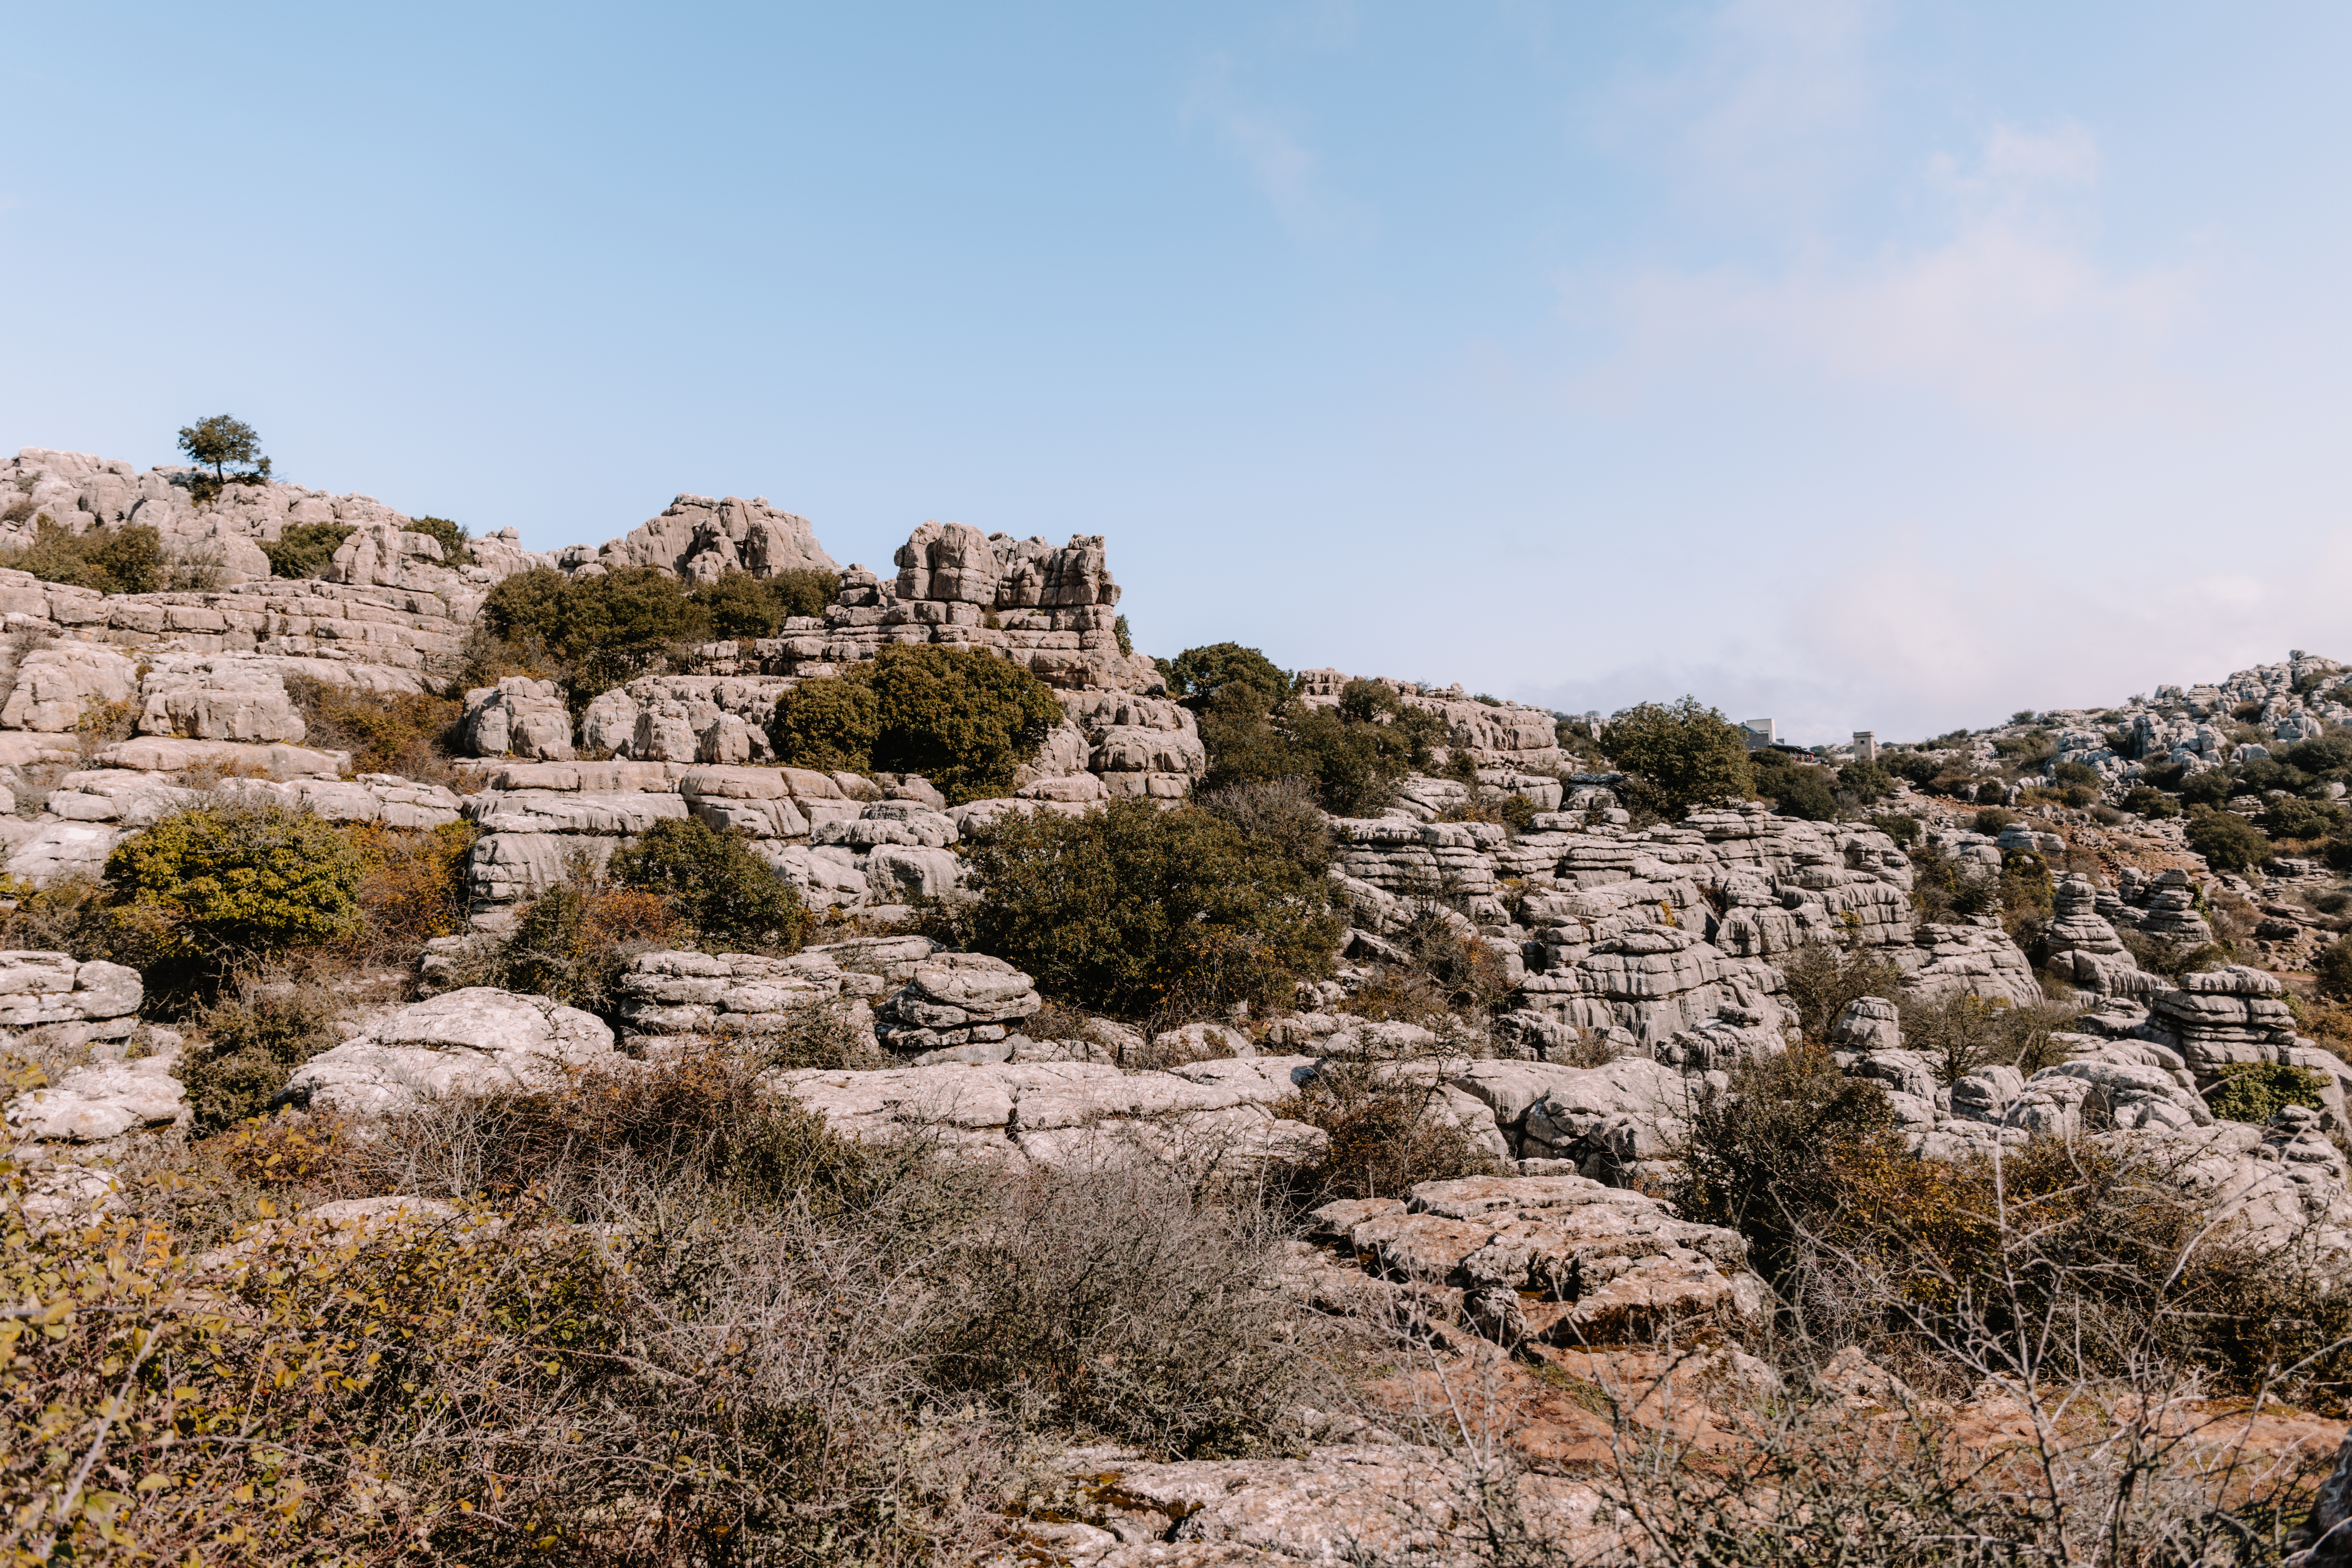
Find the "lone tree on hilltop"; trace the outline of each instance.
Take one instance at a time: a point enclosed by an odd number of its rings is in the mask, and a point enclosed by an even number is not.
[[[1600,742],[1605,754],[1632,775],[1633,802],[1665,818],[1679,818],[1693,806],[1749,796],[1756,786],[1743,731],[1714,709],[1700,705],[1695,697],[1686,696],[1671,704],[1642,703],[1613,715]]]
[[[178,432],[178,447],[198,466],[209,466],[214,472],[199,487],[206,495],[215,495],[229,482],[259,484],[270,476],[270,460],[260,453],[258,434],[248,425],[226,414],[205,418]],[[227,470],[229,464],[242,465],[242,471],[231,475]]]

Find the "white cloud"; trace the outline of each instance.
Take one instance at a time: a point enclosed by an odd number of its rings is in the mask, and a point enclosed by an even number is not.
[[[1361,213],[1329,189],[1323,177],[1321,158],[1277,114],[1244,103],[1232,88],[1230,61],[1220,58],[1183,106],[1181,121],[1187,127],[1205,122],[1226,151],[1239,162],[1286,226],[1299,234],[1318,235],[1360,231],[1364,226]]]
[[[1696,271],[1659,268],[1563,284],[1575,314],[1601,310],[1622,336],[1623,353],[1598,374],[1612,385],[1698,368],[1720,376],[1816,372],[1844,381],[1929,394],[2001,424],[2044,434],[2147,416],[2195,422],[2211,415],[2212,395],[2170,366],[2168,352],[2201,306],[2198,268],[2184,263],[2120,272],[2105,265],[2078,236],[2081,197],[2096,180],[2100,153],[2089,132],[2070,124],[2046,135],[1995,126],[1975,159],[1933,159],[1921,184],[1947,211],[1947,237],[1928,245],[1886,244],[1859,258],[1820,239],[1778,269],[1741,264]]]

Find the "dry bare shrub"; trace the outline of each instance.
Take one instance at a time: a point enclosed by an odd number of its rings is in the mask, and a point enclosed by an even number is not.
[[[1830,1026],[1851,1002],[1868,995],[1895,1000],[1902,994],[1902,973],[1891,961],[1849,936],[1839,942],[1807,942],[1781,965],[1804,1040],[1824,1042]]]
[[[1417,1183],[1497,1173],[1495,1160],[1450,1115],[1439,1074],[1383,1064],[1326,1061],[1308,1082],[1276,1107],[1276,1114],[1321,1129],[1329,1138],[1328,1153],[1318,1163],[1290,1169],[1285,1175],[1286,1195],[1302,1212],[1343,1198],[1401,1198]]]
[[[1161,1457],[1225,1457],[1261,1453],[1286,1442],[1289,1407],[1325,1390],[1316,1336],[1279,1289],[1276,1276],[1290,1228],[1272,1206],[1223,1201],[1150,1156],[1107,1148],[1100,1158],[1029,1175],[1003,1187],[982,1222],[965,1229],[941,1253],[945,1308],[933,1378],[941,1388],[985,1394],[1023,1426],[1129,1444]]]
[[[2050,1036],[2068,1029],[2082,1009],[2075,1004],[2044,1003],[2021,1007],[2002,999],[1988,999],[1962,994],[1923,999],[1907,993],[1896,998],[1906,1047],[1923,1053],[1936,1068],[1938,1079],[1948,1084],[1983,1066],[2013,1065],[2026,1077],[2063,1058]]]

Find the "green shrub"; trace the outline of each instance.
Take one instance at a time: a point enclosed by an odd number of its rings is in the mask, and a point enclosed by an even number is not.
[[[2235,790],[2235,778],[2230,771],[2217,768],[2185,778],[2178,787],[2182,805],[2189,809],[2224,805]]]
[[[1113,629],[1116,641],[1122,656],[1132,657],[1134,651],[1130,629],[1127,616],[1123,614],[1116,617]]]
[[[608,873],[618,888],[654,893],[669,900],[703,946],[736,952],[777,947],[796,952],[804,939],[808,918],[796,889],[753,849],[749,836],[739,831],[719,833],[698,818],[659,821],[614,854]]]
[[[1261,708],[1270,709],[1293,689],[1293,678],[1272,663],[1260,650],[1230,642],[1185,649],[1165,669],[1172,696],[1193,698],[1196,710],[1233,685],[1246,687],[1257,693]]]
[[[276,804],[233,797],[199,803],[166,816],[113,849],[104,873],[115,900],[159,921],[166,952],[223,969],[246,957],[337,940],[353,933],[361,921],[356,891],[365,868],[361,858],[340,830],[318,816]]]
[[[434,539],[442,550],[444,564],[453,567],[472,564],[474,561],[467,532],[462,526],[451,520],[431,516],[414,518],[406,524],[404,531],[423,534]]]
[[[1677,1205],[1687,1219],[1736,1228],[1750,1241],[1753,1263],[1767,1279],[1780,1280],[1801,1260],[1807,1238],[1843,1205],[1847,1194],[1843,1162],[1859,1152],[1889,1148],[1898,1157],[1903,1152],[1893,1111],[1880,1084],[1840,1073],[1822,1047],[1808,1041],[1780,1055],[1734,1069],[1729,1090],[1693,1103]]]
[[[453,731],[464,710],[460,700],[420,692],[380,692],[331,684],[298,671],[282,678],[289,697],[306,722],[306,745],[351,752],[353,773],[391,773],[422,780],[444,773],[454,748]]]
[[[1897,813],[1874,814],[1870,819],[1873,826],[1885,834],[1898,845],[1907,847],[1918,840],[1921,833],[1919,819],[1910,816]]]
[[[1853,795],[1859,803],[1865,805],[1873,804],[1893,794],[1895,790],[1895,776],[1885,767],[1874,762],[1858,761],[1841,767],[1837,775],[1838,790]]]
[[[1801,1037],[1816,1043],[1825,1042],[1830,1026],[1851,1002],[1869,995],[1894,1001],[1901,996],[1902,972],[1881,953],[1849,941],[1843,943],[1814,941],[1804,943],[1783,965],[1790,1000],[1796,1009]]]
[[[1601,737],[1601,747],[1612,761],[1635,776],[1628,784],[1630,803],[1670,818],[1679,818],[1694,806],[1749,796],[1756,788],[1744,731],[1688,695],[1671,704],[1643,703],[1613,714]]]
[[[1996,837],[2004,830],[2018,820],[2016,814],[2001,807],[1993,807],[1979,811],[1970,821],[1970,830],[1980,835]]]
[[[2207,1096],[2207,1104],[2217,1118],[2262,1125],[2288,1105],[2323,1110],[2322,1089],[2325,1082],[2317,1072],[2286,1064],[2263,1063],[2235,1069]]]
[[[1973,800],[1979,805],[2000,806],[2008,798],[2008,788],[2002,780],[1996,778],[1988,778],[1978,783],[1974,789]]]
[[[1293,779],[1309,780],[1322,806],[1339,816],[1370,816],[1390,803],[1396,783],[1409,772],[1432,765],[1433,748],[1445,740],[1444,724],[1434,713],[1407,707],[1392,687],[1360,679],[1345,686],[1336,709],[1269,693],[1244,666],[1244,674],[1230,678],[1207,699],[1192,699],[1210,766],[1202,784],[1209,788]]]
[[[199,1015],[195,1023],[202,1038],[184,1053],[176,1073],[187,1089],[196,1134],[205,1135],[266,1113],[296,1067],[338,1043],[336,998],[327,988],[313,984],[248,988],[240,997],[215,1002]]]
[[[583,854],[568,868],[566,879],[524,906],[486,980],[507,989],[541,995],[589,1012],[606,1012],[615,1001],[619,981],[631,960],[641,952],[679,946],[690,936],[671,900],[654,891],[616,889],[604,886]]]
[[[1194,806],[1166,810],[1131,797],[1073,818],[1043,813],[1015,813],[984,832],[970,848],[966,884],[979,900],[971,912],[970,945],[1013,963],[1058,1000],[1132,1018],[1204,1016],[1237,1002],[1287,1003],[1298,980],[1328,976],[1343,927],[1329,879],[1295,859],[1281,837],[1251,837],[1223,816]]]
[[[484,624],[496,638],[523,646],[542,645],[562,663],[565,689],[577,703],[660,665],[676,647],[707,639],[709,618],[674,575],[650,566],[569,577],[551,568],[538,568],[505,578],[489,594],[481,611]]]
[[[871,772],[872,755],[879,727],[878,705],[870,681],[855,667],[846,677],[806,677],[776,700],[770,726],[771,740],[779,759],[785,763],[826,771]]]
[[[2336,1002],[2352,1002],[2352,939],[2339,939],[2322,952],[2314,964],[2315,987],[2322,996]]]
[[[37,521],[31,544],[0,552],[0,566],[23,571],[45,581],[92,589],[108,595],[157,592],[163,586],[164,564],[159,533],[152,525],[94,526],[77,534],[44,513]]]
[[[753,640],[775,637],[787,617],[822,616],[826,606],[839,593],[839,574],[816,569],[793,569],[762,580],[730,567],[718,580],[698,586],[688,597],[708,617],[711,635],[721,639]]]
[[[1024,668],[986,650],[893,644],[837,677],[806,679],[778,702],[770,733],[780,760],[797,765],[920,774],[955,804],[1010,794],[1014,769],[1034,757],[1045,738],[1064,716],[1053,691]]]
[[[2143,784],[2133,786],[2124,797],[2123,805],[2125,809],[2149,820],[2166,820],[2178,817],[2181,813],[2180,804],[2174,795]]]
[[[337,550],[356,530],[353,525],[325,521],[287,525],[277,541],[260,541],[260,547],[268,560],[273,576],[293,579],[317,578],[327,568]]]
[[[2231,812],[2210,808],[2191,810],[2186,838],[2189,848],[2205,858],[2213,869],[2242,873],[2269,861],[2273,848],[2268,837],[2252,823]]]
[[[2053,782],[2061,785],[2072,785],[2095,790],[2101,787],[2103,781],[2095,769],[2080,763],[2063,762],[2052,764],[2049,774]]]
[[[2325,838],[2336,834],[2347,825],[2343,808],[2326,802],[2286,796],[2270,801],[2258,826],[2272,838],[2306,840]]]
[[[1764,753],[1771,761],[1760,761],[1753,766],[1754,791],[1773,800],[1780,813],[1805,820],[1832,821],[1838,816],[1838,804],[1822,769],[1789,762],[1778,753]]]

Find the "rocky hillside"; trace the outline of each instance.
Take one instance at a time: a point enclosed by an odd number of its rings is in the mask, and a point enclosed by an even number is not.
[[[2306,654],[2207,683],[1908,742],[1769,748],[1694,700],[1589,721],[1451,689],[1273,665],[1232,643],[1154,658],[1130,647],[1103,537],[1053,543],[927,521],[882,573],[834,562],[809,522],[756,500],[684,497],[619,541],[542,555],[358,498],[27,448],[0,473],[0,834],[8,844],[0,1033],[10,1144],[0,1359],[10,1545],[28,1561],[913,1561],[1089,1563],[2272,1561],[2341,1521],[2352,1457],[2323,1489],[2352,1387],[2352,712],[2347,667]],[[93,563],[170,579],[125,592],[80,581]]]

